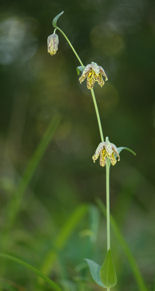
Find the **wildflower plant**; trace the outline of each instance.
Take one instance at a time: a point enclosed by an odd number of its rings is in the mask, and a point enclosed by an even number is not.
[[[106,221],[107,243],[107,250],[103,264],[101,266],[95,262],[89,259],[85,259],[88,264],[93,280],[100,286],[107,289],[108,291],[117,284],[117,278],[114,264],[111,251],[110,225],[110,167],[115,165],[120,159],[120,154],[122,150],[127,150],[135,155],[135,152],[127,147],[118,147],[113,143],[111,143],[108,137],[104,138],[102,126],[99,112],[95,94],[94,90],[94,86],[96,81],[101,88],[108,79],[107,75],[104,70],[103,67],[92,61],[90,64],[84,65],[79,56],[77,52],[64,32],[57,24],[57,22],[60,17],[64,12],[64,10],[53,19],[52,23],[54,28],[54,32],[48,37],[47,42],[48,52],[51,56],[55,55],[58,49],[59,39],[58,34],[57,36],[56,31],[58,31],[62,34],[68,43],[77,59],[80,65],[76,68],[78,76],[80,74],[79,81],[80,83],[84,82],[86,79],[87,87],[91,94],[96,114],[100,137],[99,143],[92,158],[94,163],[99,157],[99,162],[100,166],[106,168]]]

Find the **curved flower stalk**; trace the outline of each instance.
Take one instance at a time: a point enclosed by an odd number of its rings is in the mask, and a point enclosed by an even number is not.
[[[117,279],[115,269],[113,262],[111,251],[110,230],[110,165],[114,166],[120,159],[120,153],[124,148],[134,154],[136,154],[133,151],[126,147],[118,147],[114,144],[109,141],[108,136],[104,142],[104,136],[99,112],[94,90],[94,86],[96,81],[101,88],[108,79],[108,78],[103,68],[94,62],[92,62],[85,66],[81,60],[77,52],[64,32],[57,24],[57,22],[60,17],[64,12],[62,11],[53,19],[52,23],[54,28],[54,32],[49,36],[47,41],[48,47],[48,51],[52,56],[55,55],[58,50],[59,39],[56,33],[57,30],[62,34],[68,43],[77,59],[79,62],[80,66],[77,67],[77,74],[82,74],[79,78],[79,82],[81,83],[87,79],[87,88],[90,90],[92,97],[96,114],[97,120],[100,136],[101,141],[98,146],[92,158],[94,163],[99,157],[99,162],[101,167],[106,167],[106,209],[107,231],[107,252],[105,258],[104,263],[100,266],[92,260],[86,259],[93,279],[100,286],[107,289],[108,291],[117,284]]]

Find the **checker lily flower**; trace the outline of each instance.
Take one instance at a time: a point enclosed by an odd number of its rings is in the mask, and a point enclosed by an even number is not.
[[[91,62],[91,64],[88,64],[84,69],[82,73],[82,74],[79,79],[80,83],[82,83],[86,78],[87,80],[87,87],[88,89],[92,89],[94,86],[95,82],[96,82],[102,87],[108,79],[108,78],[104,70],[101,66],[98,66],[95,62]]]
[[[116,146],[117,145],[115,145],[109,141],[108,137],[106,137],[106,141],[105,142],[101,142],[98,146],[95,152],[95,153],[92,158],[94,163],[99,157],[100,159],[100,161],[99,162],[101,167],[104,167],[106,163],[106,161],[108,158],[113,166],[118,162],[116,161],[120,161],[120,157],[119,152]]]
[[[53,56],[54,55],[57,53],[59,42],[59,38],[57,34],[56,33],[52,33],[54,34],[49,35],[47,39],[47,45],[48,53]]]

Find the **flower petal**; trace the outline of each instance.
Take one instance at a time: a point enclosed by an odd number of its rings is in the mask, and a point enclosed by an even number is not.
[[[82,83],[87,77],[91,70],[91,66],[89,63],[84,69],[82,74],[79,79],[80,83]]]
[[[101,73],[99,73],[98,77],[97,75],[97,80],[98,84],[102,87],[105,83],[102,77]]]
[[[91,67],[92,69],[95,73],[97,76],[100,72],[100,68],[95,62],[91,62]]]
[[[109,158],[110,160],[112,165],[114,166],[116,163],[117,162],[114,152],[113,152]]]
[[[101,66],[99,67],[101,75],[103,75],[105,79],[106,82],[108,79],[108,78],[103,68]]]
[[[104,148],[100,154],[100,166],[103,167],[105,166],[106,162],[106,151]]]

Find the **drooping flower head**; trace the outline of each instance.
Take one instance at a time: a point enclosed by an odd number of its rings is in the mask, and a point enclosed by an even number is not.
[[[118,151],[116,145],[110,142],[108,138],[107,137],[105,142],[101,142],[98,146],[95,152],[95,153],[92,158],[94,163],[98,158],[100,158],[99,162],[101,167],[104,167],[106,163],[106,161],[108,158],[113,166],[115,165],[117,161],[120,161],[120,156]]]
[[[58,49],[59,39],[58,35],[56,33],[52,33],[54,34],[49,35],[47,39],[47,43],[48,53],[53,56],[54,55],[55,55]]]
[[[92,89],[94,86],[95,82],[96,82],[102,87],[104,84],[108,79],[108,78],[104,70],[101,66],[98,66],[95,62],[91,62],[91,64],[88,64],[84,69],[82,73],[82,74],[79,79],[80,83],[82,83],[86,78],[87,80],[87,87],[88,89]]]

